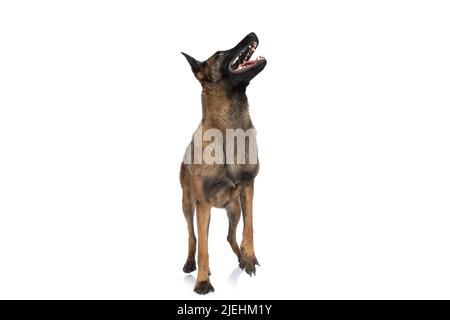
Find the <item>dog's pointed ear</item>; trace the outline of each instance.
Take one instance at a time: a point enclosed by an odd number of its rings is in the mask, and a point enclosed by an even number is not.
[[[201,62],[197,60],[189,55],[183,52],[181,52],[187,60],[190,65],[193,72],[195,73],[200,71]]]
[[[181,52],[187,60],[190,65],[192,70],[194,74],[198,80],[202,80],[203,79],[202,68],[202,62],[199,61],[187,54],[183,52]]]

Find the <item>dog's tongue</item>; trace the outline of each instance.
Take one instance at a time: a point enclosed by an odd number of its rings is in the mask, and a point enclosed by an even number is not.
[[[256,58],[258,59],[253,60],[249,60],[245,61],[241,64],[241,68],[242,67],[246,66],[251,65],[264,58],[260,56],[258,57]]]
[[[255,60],[247,60],[249,61],[245,61],[244,64],[243,62],[241,66],[244,67],[248,65],[251,65],[255,63],[257,61]]]

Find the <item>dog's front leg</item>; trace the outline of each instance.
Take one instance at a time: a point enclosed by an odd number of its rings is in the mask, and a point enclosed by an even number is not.
[[[241,202],[244,224],[243,235],[243,239],[241,244],[241,248],[240,267],[246,271],[247,273],[251,275],[256,273],[255,265],[259,265],[254,252],[253,235],[253,194],[254,190],[253,181],[246,186],[245,186],[241,192]]]
[[[208,233],[211,209],[210,205],[203,201],[199,201],[196,206],[197,212],[198,245],[198,273],[194,291],[200,294],[206,294],[214,291],[214,289],[210,282],[209,277],[209,266],[208,243]]]

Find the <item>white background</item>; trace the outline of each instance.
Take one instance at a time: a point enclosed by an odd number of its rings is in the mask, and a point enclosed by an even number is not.
[[[256,54],[267,57],[267,68],[252,82],[248,90],[252,119],[257,128],[261,167],[255,189],[255,251],[261,265],[255,278],[240,272],[226,238],[228,224],[224,211],[214,209],[210,233],[210,262],[215,292],[205,299],[238,298],[388,298],[450,298],[450,147],[450,7],[447,1],[310,1],[306,2],[218,1],[178,1],[2,1],[0,5],[0,298],[199,298],[192,292],[195,274],[187,276],[181,272],[187,253],[187,233],[182,210],[178,173],[184,150],[201,117],[200,89],[180,51],[204,60],[217,50],[230,48],[251,31],[257,32],[261,42]]]

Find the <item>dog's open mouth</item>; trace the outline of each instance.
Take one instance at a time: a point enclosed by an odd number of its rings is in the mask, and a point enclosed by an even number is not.
[[[257,41],[252,41],[250,44],[240,51],[240,53],[230,62],[229,67],[230,71],[238,73],[239,72],[243,72],[248,70],[254,67],[265,60],[265,58],[259,55],[255,60],[250,60],[251,57],[256,49],[258,45]]]

